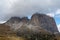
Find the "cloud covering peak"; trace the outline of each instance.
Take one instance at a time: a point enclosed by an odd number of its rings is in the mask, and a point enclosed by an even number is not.
[[[38,12],[47,14],[48,13],[52,13],[53,11],[53,13],[59,9],[60,9],[60,4],[59,6],[60,0],[0,0],[0,21],[4,21],[8,20],[11,16],[17,16],[21,17],[26,16],[31,16],[33,13]],[[54,16],[54,15],[53,14],[53,16]]]

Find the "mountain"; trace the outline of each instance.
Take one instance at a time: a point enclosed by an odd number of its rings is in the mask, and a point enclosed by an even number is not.
[[[16,24],[22,22],[27,23],[29,19],[26,17],[21,17],[23,18],[17,17],[11,17],[5,24],[10,26],[11,25]]]
[[[32,15],[31,19],[28,19],[28,17],[18,18],[20,17],[13,17],[4,24],[12,27],[11,28],[15,30],[20,28],[22,26],[26,24],[28,25],[32,24],[34,26],[39,26],[40,27],[53,33],[57,33],[58,31],[54,18],[48,16],[44,14],[42,14],[36,13]]]
[[[22,22],[27,23],[28,23],[29,20],[28,17],[22,17],[21,20]]]
[[[29,40],[51,40],[54,39],[54,40],[57,40],[55,38],[58,38],[56,36],[58,32],[58,30],[54,18],[50,17],[44,14],[39,14],[39,13],[36,13],[32,15],[31,19],[28,19],[28,17],[22,17],[21,19],[20,17],[12,17],[5,23],[4,24],[0,24],[0,33],[2,35],[4,34],[4,35],[10,35],[13,34],[15,36],[16,35],[16,36],[23,37],[23,38],[28,38]],[[59,35],[59,34],[58,35]],[[58,37],[59,37],[59,36]]]
[[[21,20],[19,17],[13,17],[9,19],[5,24],[7,25],[8,23],[8,26],[12,26],[11,25],[19,23]]]
[[[31,24],[39,26],[47,30],[52,32],[53,33],[59,32],[58,31],[55,20],[53,20],[55,19],[44,14],[35,13],[37,14],[33,14],[30,21]]]

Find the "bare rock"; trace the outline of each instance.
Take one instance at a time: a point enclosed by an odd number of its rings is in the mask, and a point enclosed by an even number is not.
[[[32,15],[30,23],[34,25],[40,26],[41,27],[45,29],[54,33],[54,32],[58,32],[58,31],[54,18],[48,16],[44,14],[41,14],[37,13]]]

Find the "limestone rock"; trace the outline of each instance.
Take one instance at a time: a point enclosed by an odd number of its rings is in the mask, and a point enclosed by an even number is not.
[[[49,31],[54,32],[52,33],[58,32],[58,31],[54,18],[48,16],[44,14],[43,14],[35,13],[37,14],[33,14],[30,21],[31,24],[39,26]]]

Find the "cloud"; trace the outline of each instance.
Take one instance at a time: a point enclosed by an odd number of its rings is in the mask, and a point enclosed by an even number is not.
[[[60,10],[59,8],[56,12],[56,14],[60,14]]]
[[[53,12],[50,13],[45,14],[51,17],[59,17],[60,19],[60,9],[57,9],[56,11],[52,13]]]
[[[57,26],[60,33],[60,24],[58,25]]]
[[[0,24],[2,24],[6,22],[7,21],[0,21]]]
[[[50,16],[55,16],[55,13],[54,12],[58,9],[60,9],[60,5],[59,4],[60,3],[60,0],[0,0],[0,22],[2,20],[5,21],[10,18],[11,16],[19,16],[19,17],[28,16],[32,15],[34,13],[36,12],[44,13],[46,14],[49,13],[48,15],[50,15]],[[51,14],[50,14],[51,13]]]
[[[45,15],[51,16],[49,17],[54,17],[56,15],[53,13],[48,13]]]
[[[59,8],[56,12],[56,17],[59,17],[60,19],[60,10]]]

